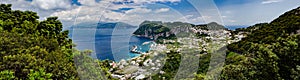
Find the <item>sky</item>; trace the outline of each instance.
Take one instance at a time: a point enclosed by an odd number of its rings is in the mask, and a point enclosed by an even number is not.
[[[247,25],[245,26],[253,25],[257,23],[269,22],[276,18],[285,12],[300,6],[300,0],[0,0],[0,3],[13,4],[12,8],[16,10],[28,10],[37,12],[40,16],[40,20],[44,20],[47,17],[53,16],[57,16],[62,21],[65,28],[76,24],[90,22],[94,23],[101,22],[124,22],[133,25],[138,25],[145,20],[156,21],[173,22],[178,21],[191,23],[196,24],[202,24],[211,22],[215,22],[219,23],[223,25]]]

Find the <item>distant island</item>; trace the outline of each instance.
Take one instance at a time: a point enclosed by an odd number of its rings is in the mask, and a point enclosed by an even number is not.
[[[135,26],[122,22],[82,22],[84,23],[79,23],[69,27],[72,28],[103,28],[101,29],[108,28],[112,28],[110,29],[117,28],[137,28],[137,26]]]
[[[207,24],[195,25],[190,23],[176,22],[171,22],[153,21],[145,21],[139,25],[139,28],[132,34],[142,37],[146,37],[155,40],[164,39],[169,38],[167,39],[172,39],[176,38],[176,35],[183,32],[189,33],[190,32],[195,32],[195,29],[210,30],[228,30],[225,27],[215,22],[212,22]]]

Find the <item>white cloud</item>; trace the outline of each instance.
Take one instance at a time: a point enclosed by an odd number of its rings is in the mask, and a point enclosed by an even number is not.
[[[269,22],[275,19],[284,13],[299,6],[300,4],[300,0],[282,0],[282,1],[275,4],[267,4],[269,5],[262,4],[261,0],[258,2],[250,2],[246,4],[232,5],[225,6],[223,7],[219,7],[220,12],[222,16],[223,16],[227,16],[225,18],[223,17],[223,22],[224,20],[225,25],[253,25],[257,23],[260,23]]]
[[[233,23],[237,21],[235,20],[228,20],[228,21]]]
[[[1,0],[1,3],[8,4],[13,4],[12,7],[13,9],[24,10],[30,10],[32,9],[37,10],[35,9],[34,9],[30,2],[23,0]]]
[[[74,9],[62,11],[56,12],[50,15],[53,16],[58,16],[60,20],[65,21],[75,21],[76,19],[77,23],[83,22],[98,21],[101,17],[102,21],[103,19],[107,19],[107,21],[117,21],[125,14],[121,13],[114,12],[109,9],[95,7],[81,6],[83,7],[79,7]]]
[[[25,0],[1,0],[1,3],[8,4],[12,4],[12,9],[16,10],[20,10],[24,11],[28,10],[30,11],[37,12],[38,14],[39,17],[40,15],[40,20],[43,20],[54,12],[56,11],[60,11],[58,10],[51,10],[54,9],[54,6],[57,8],[60,8],[62,11],[64,7],[66,10],[66,8],[71,6],[66,5],[62,7],[62,5],[61,7],[62,3],[60,4],[57,4],[49,6],[49,4],[53,4],[53,2],[47,3],[49,2],[39,4],[39,2],[34,0],[33,0],[34,2],[29,1]],[[47,4],[47,6],[45,5],[42,6],[42,4]],[[56,6],[54,5],[58,5],[59,6]],[[49,9],[47,10],[44,9]],[[65,4],[64,2],[63,4]],[[69,5],[71,5],[70,3]]]
[[[94,0],[78,0],[79,3],[83,5],[88,6],[96,5],[98,3]]]
[[[77,14],[77,13],[80,9],[81,8],[77,8],[75,9],[69,10],[57,12],[55,12],[49,16],[59,16],[59,19],[62,20],[73,20]]]
[[[284,0],[263,0],[262,4],[266,4],[275,3],[283,1]]]
[[[186,15],[182,17],[177,20],[174,21],[176,21],[185,22],[197,24],[203,24],[204,22],[203,17],[202,16],[198,16],[198,17],[194,15]]]
[[[121,21],[123,22],[127,22],[131,24],[138,24],[144,20],[173,20],[176,18],[170,14],[166,14],[162,15],[161,13],[166,12],[170,10],[169,8],[162,8],[155,10],[150,9],[143,5],[146,4],[160,2],[164,3],[165,2],[169,2],[173,3],[175,2],[179,2],[182,0],[102,0],[98,2],[94,0],[78,0],[78,2],[83,5],[82,6],[72,5],[72,4],[71,0],[34,0],[30,1],[20,0],[4,0],[0,2],[3,3],[8,3],[13,4],[13,9],[25,10],[29,10],[37,12],[40,17],[41,21],[47,17],[52,16],[57,16],[63,22],[64,26],[70,26],[74,24],[74,23],[76,19],[76,23],[94,21],[115,22]],[[116,12],[112,10],[118,10],[121,8],[133,8],[130,10],[128,10],[123,13],[121,12]],[[112,2],[125,2],[134,2],[131,4],[112,4]],[[157,16],[158,17],[153,17],[153,16]]]
[[[222,18],[227,18],[227,16],[222,16]]]
[[[179,2],[182,0],[109,0],[107,1],[121,2],[132,2],[136,4],[150,3],[161,2],[163,3],[168,2],[174,3],[175,2]]]
[[[169,8],[161,8],[157,10],[155,10],[155,13],[159,13],[171,11],[170,10]]]
[[[132,9],[125,12],[126,13],[128,14],[133,13],[148,13],[152,11],[151,9],[143,8],[134,8],[136,9]]]
[[[94,4],[84,3],[87,5],[86,6],[82,3],[80,4],[83,4],[83,6],[82,6],[72,9],[61,11],[55,12],[50,16],[58,16],[60,20],[61,20],[66,23],[67,22],[69,22],[68,26],[72,25],[76,19],[76,23],[75,24],[83,22],[95,22],[99,21],[108,22],[123,22],[135,25],[137,25],[144,21],[145,20],[156,20],[169,21],[174,20],[179,17],[174,17],[173,13],[177,13],[176,12],[166,13],[166,11],[170,11],[170,8],[159,8],[155,10],[153,10],[143,5],[120,4],[111,4],[111,2],[107,1],[101,1]],[[123,12],[119,12],[113,11],[121,8],[133,8],[131,9]],[[160,12],[161,13],[156,13],[156,12]]]
[[[171,3],[176,2],[180,2],[182,0],[132,0],[133,2],[138,3],[147,3],[160,2],[173,2]]]
[[[71,1],[69,0],[32,0],[32,5],[33,5],[40,8],[45,10],[54,9],[66,9],[71,8],[72,4],[71,6]]]
[[[195,16],[195,14],[188,12],[183,12],[188,14],[183,15],[171,8],[167,6],[162,6],[157,5],[156,7],[150,7],[143,4],[151,3],[160,2],[179,2],[182,0],[126,0],[128,1],[132,1],[135,3],[125,4],[111,4],[112,2],[119,1],[125,1],[123,0],[102,0],[98,2],[94,0],[77,0],[83,5],[81,6],[71,5],[70,0],[42,0],[33,0],[33,2],[22,0],[2,0],[1,3],[8,3],[13,4],[13,9],[24,10],[30,10],[38,13],[41,19],[51,16],[58,16],[61,21],[63,22],[64,26],[69,26],[73,24],[76,19],[78,24],[78,22],[89,21],[95,21],[114,22],[118,22],[120,21],[136,25],[145,20],[149,20],[174,21],[188,21],[196,24],[201,23],[204,21],[209,22],[215,20],[215,15],[201,16]],[[263,2],[259,0],[259,2],[255,1],[244,4],[231,5],[219,7],[222,17],[226,25],[245,25],[245,24],[249,25],[261,22],[267,22],[272,20],[288,10],[292,9],[296,7],[300,4],[299,0],[266,0]],[[123,12],[118,12],[113,10],[118,10],[121,8],[133,8]],[[267,3],[273,3],[276,2],[281,2],[277,4],[269,4]],[[261,3],[268,4],[269,5],[264,5]]]

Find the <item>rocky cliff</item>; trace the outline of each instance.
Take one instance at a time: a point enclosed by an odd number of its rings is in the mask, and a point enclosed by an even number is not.
[[[139,28],[133,33],[136,35],[141,37],[145,37],[150,38],[154,40],[156,40],[160,38],[174,38],[175,36],[175,34],[177,34],[181,32],[190,32],[191,24],[178,22],[170,23],[171,22],[164,23],[160,21],[145,21],[139,25]]]

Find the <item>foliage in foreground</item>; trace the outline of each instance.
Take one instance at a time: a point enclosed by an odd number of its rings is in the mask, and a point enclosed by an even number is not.
[[[35,12],[27,11],[11,10],[11,5],[0,4],[0,9],[0,47],[0,66],[1,76],[7,76],[0,78],[7,79],[12,79],[10,78],[19,79],[78,79],[76,71],[74,64],[72,50],[72,43],[68,36],[68,31],[62,31],[62,23],[55,17],[50,17],[43,21],[38,21],[38,17],[39,18]]]
[[[236,43],[230,44],[228,47],[229,50],[227,55],[226,64],[227,64],[223,70],[222,79],[269,79],[276,80],[281,79],[292,80],[296,80],[300,79],[300,67],[299,69],[300,63],[300,37],[299,33],[300,27],[300,7],[285,13],[270,23],[258,24],[252,27],[245,29],[239,29],[241,30],[245,30],[250,33],[247,36],[247,37]]]
[[[10,4],[1,4],[0,7],[0,57],[0,80],[15,79],[21,79],[25,80],[30,79],[30,80],[51,79],[65,80],[67,79],[71,80],[86,79],[99,79],[103,78],[98,71],[103,70],[103,74],[110,78],[108,72],[109,66],[108,61],[100,61],[93,59],[88,55],[92,51],[79,51],[73,48],[72,47],[72,40],[68,38],[68,31],[62,31],[62,23],[55,17],[50,17],[43,21],[38,21],[39,17],[36,12],[26,11],[12,10]],[[87,73],[91,71],[93,73]]]

